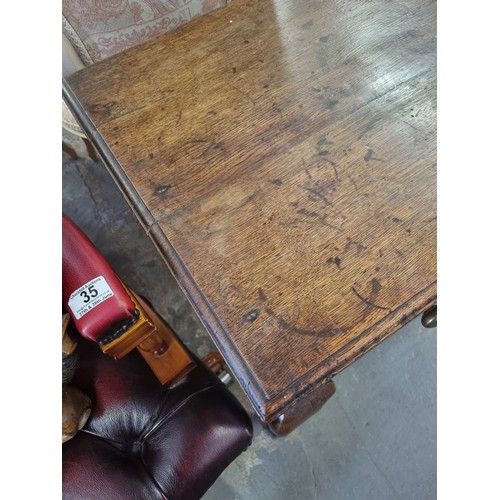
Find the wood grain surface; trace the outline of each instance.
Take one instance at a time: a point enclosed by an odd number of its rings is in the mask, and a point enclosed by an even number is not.
[[[311,391],[327,377],[336,374],[436,301],[436,3],[416,0],[391,1],[235,0],[230,5],[68,77],[64,95],[113,175],[264,422],[272,421],[302,395]]]

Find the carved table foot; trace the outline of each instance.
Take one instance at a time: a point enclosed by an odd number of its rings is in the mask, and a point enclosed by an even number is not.
[[[421,320],[422,325],[426,328],[433,328],[437,326],[437,305],[423,313]]]
[[[290,408],[283,413],[275,420],[269,424],[269,428],[274,435],[278,436],[285,436],[291,432],[311,416],[317,412],[323,405],[336,391],[336,387],[333,380],[329,379],[312,391],[300,399]]]

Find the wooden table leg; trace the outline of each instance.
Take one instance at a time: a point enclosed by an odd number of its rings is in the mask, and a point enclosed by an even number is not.
[[[94,161],[96,162],[100,159],[95,149],[92,144],[87,138],[83,138],[83,141],[86,147],[87,153],[90,158]]]
[[[62,150],[68,154],[71,158],[73,160],[77,160],[78,158],[78,156],[76,152],[73,147],[63,141],[62,144]]]
[[[282,414],[275,420],[269,424],[269,428],[274,435],[278,436],[284,436],[290,433],[311,416],[317,412],[323,405],[336,391],[336,387],[332,379],[328,379],[314,390],[300,399],[290,408]]]
[[[425,328],[433,328],[437,326],[437,305],[423,313],[421,320],[422,324]]]

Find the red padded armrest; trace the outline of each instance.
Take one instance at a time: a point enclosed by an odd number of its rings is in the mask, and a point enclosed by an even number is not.
[[[62,222],[62,294],[63,306],[70,314],[79,333],[84,337],[96,342],[105,342],[113,340],[113,336],[118,336],[120,328],[124,329],[136,320],[135,305],[126,291],[121,282],[102,255],[82,231],[63,213]]]

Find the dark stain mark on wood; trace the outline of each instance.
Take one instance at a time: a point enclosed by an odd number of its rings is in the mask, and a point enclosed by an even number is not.
[[[246,44],[250,43],[249,40],[244,40],[245,45]]]
[[[367,247],[358,242],[353,240],[349,237],[347,239],[348,241],[344,248],[343,253],[347,252],[351,247],[355,245],[357,250],[357,254],[361,253],[362,251],[367,249]]]
[[[325,107],[330,110],[333,109],[338,102],[338,100],[330,99],[325,101]]]
[[[257,309],[253,309],[244,315],[242,319],[246,322],[252,323],[257,319],[260,314],[260,311]]]
[[[317,142],[316,146],[317,148],[321,148],[326,145],[334,145],[334,143],[333,142],[328,140],[325,138],[324,138]]]
[[[319,338],[330,337],[344,333],[346,329],[340,328],[334,328],[326,327],[320,330],[316,330],[303,328],[298,327],[288,322],[278,315],[272,310],[266,307],[265,312],[277,321],[281,329],[286,330],[302,335],[311,336]]]
[[[321,215],[316,212],[312,212],[302,208],[297,211],[298,214],[303,215],[310,218],[312,222],[329,227],[338,231],[342,231],[343,230],[339,227],[329,223],[326,219],[327,219],[327,215]]]
[[[232,71],[234,75],[235,74],[237,70],[237,68],[236,67],[232,67]]]
[[[301,29],[308,29],[312,27],[314,23],[314,22],[312,19],[308,21],[301,26]]]
[[[390,308],[380,306],[374,303],[376,299],[378,294],[382,288],[380,283],[377,278],[373,278],[370,283],[371,287],[371,291],[369,297],[365,298],[359,294],[353,285],[352,290],[357,297],[363,302],[369,306],[375,308],[383,310],[390,310]]]
[[[328,258],[326,262],[329,264],[334,264],[340,269],[341,260],[338,256],[334,258],[331,258],[333,257]]]
[[[297,211],[298,214],[307,216],[308,217],[318,217],[319,215],[318,213],[309,211],[303,208]]]
[[[365,162],[369,162],[370,160],[375,161],[384,162],[384,160],[382,159],[377,158],[373,157],[374,150],[370,148],[368,148],[367,152],[364,157]]]
[[[346,175],[350,181],[353,185],[356,191],[357,189],[358,191],[358,187],[356,183],[352,177],[349,173],[349,172],[345,171]]]
[[[372,295],[374,295],[374,299],[377,296],[380,291],[382,287],[378,279],[377,278],[373,278],[371,281],[372,291]]]
[[[338,183],[339,179],[339,175],[338,173],[336,164],[332,161],[326,158],[322,158],[322,160],[327,162],[327,163],[331,165],[334,170],[336,182],[337,181]]]
[[[330,152],[326,150],[321,150],[323,151],[319,151],[318,154],[318,155],[322,156],[326,156],[330,154]]]
[[[393,222],[397,223],[401,223],[402,221],[403,220],[397,217],[393,217],[392,220]]]
[[[240,206],[240,208],[243,207],[249,203],[255,198],[256,194],[257,193],[253,193],[253,194],[248,196],[243,202]]]
[[[265,89],[269,88],[269,84],[265,83],[267,84],[263,84],[263,88]]]
[[[329,37],[328,34],[327,36],[323,36],[319,38],[320,42],[325,43],[328,41]]]
[[[267,297],[264,291],[259,287],[257,291],[258,292],[258,296],[259,300],[264,301],[268,300],[267,299]]]
[[[169,184],[167,185],[158,186],[155,190],[153,194],[157,196],[165,193],[172,188],[172,185]]]
[[[303,188],[318,198],[324,203],[328,206],[332,206],[332,202],[324,195],[317,189],[306,187]]]
[[[414,117],[418,117],[418,116],[420,112],[420,110],[419,110],[415,113],[413,113],[409,116]],[[411,108],[410,111],[413,111],[414,109],[415,108]]]
[[[153,153],[149,153],[149,159],[153,160],[152,159],[154,158],[154,154]]]
[[[271,183],[277,186],[281,186],[283,183],[281,179],[275,179],[271,181]]]
[[[313,87],[312,90],[313,92],[320,93],[321,91],[321,89],[319,88]]]

